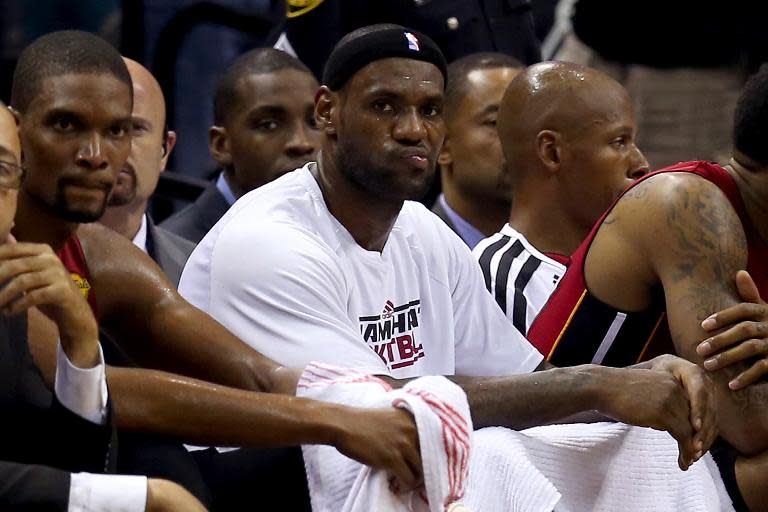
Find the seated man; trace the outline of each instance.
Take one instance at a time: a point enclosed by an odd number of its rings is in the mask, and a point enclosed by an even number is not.
[[[287,53],[270,48],[260,48],[248,52],[239,57],[228,67],[217,86],[214,98],[214,124],[209,131],[209,145],[210,153],[223,170],[214,184],[210,185],[195,202],[163,222],[160,226],[197,244],[235,201],[239,197],[314,159],[319,143],[319,136],[313,116],[313,99],[318,87],[316,79],[302,63]]]
[[[529,338],[554,364],[573,365],[588,362],[622,366],[642,359],[647,351],[666,349],[664,333],[670,335],[674,352],[709,369],[716,384],[722,438],[734,448],[718,449],[719,463],[738,508],[746,507],[738,495],[739,490],[750,510],[765,510],[768,504],[764,481],[768,460],[768,383],[758,380],[766,361],[760,360],[752,366],[752,357],[760,355],[764,344],[752,339],[726,354],[712,355],[718,343],[701,341],[707,334],[702,323],[718,310],[735,304],[739,298],[732,279],[744,267],[755,277],[760,294],[768,295],[765,261],[767,256],[768,223],[765,214],[768,162],[763,136],[768,125],[768,68],[763,68],[745,85],[735,113],[733,157],[726,167],[704,162],[682,163],[648,175],[629,188],[599,220],[572,258],[572,262],[559,287],[530,329]],[[502,124],[500,132],[503,138],[514,135]],[[734,452],[743,455],[733,468]]]
[[[203,510],[203,506],[187,492],[172,482],[129,476],[105,476],[92,474],[114,470],[111,419],[103,360],[99,346],[97,324],[84,298],[57,257],[47,245],[14,242],[10,235],[17,199],[17,191],[23,178],[16,124],[9,110],[0,102],[0,240],[0,279],[4,284],[0,294],[0,406],[4,418],[3,435],[0,441],[0,508],[104,511],[117,509],[134,512],[170,509]],[[32,322],[42,314],[57,324],[59,333],[54,392],[50,392],[31,357],[27,343],[27,314]]]
[[[375,466],[386,467],[409,485],[418,479],[419,458],[413,419],[403,411],[353,409],[244,390],[295,393],[297,372],[278,365],[250,348],[205,314],[185,302],[150,258],[127,240],[103,226],[79,224],[98,220],[105,207],[109,193],[131,149],[132,82],[122,57],[108,43],[88,33],[64,31],[45,35],[23,51],[14,74],[12,101],[17,110],[27,176],[21,186],[14,230],[18,240],[47,244],[57,252],[104,328],[136,362],[149,368],[171,370],[242,389],[232,389],[155,370],[108,368],[107,377],[118,428],[174,437],[190,443],[229,446],[276,447],[310,443],[333,444],[352,457]],[[41,319],[30,322],[30,348],[46,379],[52,384],[56,360],[55,327]],[[273,495],[281,503],[301,493],[304,483],[297,479],[292,495],[286,498],[277,487],[264,489],[263,503]],[[280,476],[274,467],[266,467],[267,476]]]
[[[479,53],[466,56],[449,64],[447,84],[445,95],[445,114],[446,136],[437,161],[440,170],[441,192],[431,210],[451,227],[471,249],[482,239],[498,231],[508,217],[510,205],[502,152],[496,129],[496,119],[500,102],[506,87],[523,66],[509,55],[493,53]]]
[[[149,200],[157,186],[159,175],[163,172],[176,141],[176,133],[165,128],[165,101],[159,84],[147,69],[131,59],[125,59],[133,84],[133,95],[134,99],[132,117],[133,130],[131,152],[119,174],[105,211],[99,222],[127,238],[151,257],[165,273],[176,287],[185,262],[194,247],[193,243],[155,225],[147,210]]]
[[[636,123],[633,107],[627,93],[621,85],[603,73],[571,63],[542,63],[527,68],[513,80],[506,92],[499,116],[506,132],[501,141],[506,159],[512,199],[509,221],[497,234],[480,242],[473,252],[482,269],[486,286],[518,331],[524,335],[564,274],[569,255],[574,252],[601,214],[624,188],[648,171],[648,163],[635,145]]]
[[[467,247],[442,221],[411,199],[422,195],[431,182],[445,131],[442,111],[446,66],[440,50],[425,36],[396,25],[379,25],[352,32],[339,43],[327,64],[315,110],[322,132],[322,149],[317,161],[241,198],[195,249],[182,275],[180,291],[189,301],[211,314],[256,349],[285,364],[301,366],[315,359],[401,379],[432,374],[453,375],[469,394],[474,426],[501,425],[519,429],[552,422],[592,409],[628,423],[666,429],[682,443],[681,466],[685,467],[705,451],[712,433],[701,422],[713,419],[698,408],[698,398],[691,396],[692,417],[680,382],[664,371],[618,370],[596,366],[551,370],[531,375],[532,370],[545,368],[541,356],[513,328],[485,289],[481,272]],[[672,401],[661,405],[662,394]]]

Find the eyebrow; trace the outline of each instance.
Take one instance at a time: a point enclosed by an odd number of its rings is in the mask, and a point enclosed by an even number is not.
[[[15,154],[10,150],[4,146],[0,145],[0,158],[1,158],[5,161],[6,157],[11,159],[11,163],[18,164],[18,160]]]
[[[481,111],[481,115],[483,115],[491,113],[498,113],[500,107],[499,104],[492,104],[487,106]]]
[[[247,117],[251,118],[255,116],[265,115],[280,115],[285,113],[288,111],[285,107],[273,105],[264,105],[256,107],[249,112]]]
[[[81,115],[71,109],[59,107],[55,107],[46,112],[44,118],[47,120],[59,116],[70,116],[79,120],[83,119]]]
[[[141,116],[133,115],[131,117],[131,123],[136,122],[141,123],[145,125],[151,129],[154,126],[152,122],[147,118]]]

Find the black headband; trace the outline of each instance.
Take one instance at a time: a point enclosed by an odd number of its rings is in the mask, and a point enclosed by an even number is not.
[[[399,57],[423,61],[434,64],[440,71],[447,82],[447,66],[445,58],[437,45],[429,37],[416,31],[396,25],[381,25],[359,29],[347,35],[336,45],[327,61],[323,72],[322,83],[332,90],[339,90],[358,71],[369,63],[386,58]]]

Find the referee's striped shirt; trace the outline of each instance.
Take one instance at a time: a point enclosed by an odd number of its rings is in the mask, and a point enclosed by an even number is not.
[[[522,234],[506,224],[500,232],[481,241],[473,250],[473,254],[479,261],[487,288],[518,331],[525,335],[536,317],[544,306],[566,270],[565,266],[535,249]]]

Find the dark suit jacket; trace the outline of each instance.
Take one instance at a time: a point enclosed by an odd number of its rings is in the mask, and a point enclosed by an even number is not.
[[[147,216],[147,252],[164,272],[173,284],[177,288],[182,271],[187,260],[195,246],[194,243],[154,224],[151,217]]]
[[[438,197],[433,206],[431,210],[436,215],[448,225],[457,235],[461,236],[458,232],[454,224],[443,207]]]
[[[370,1],[364,2],[357,0],[326,0],[306,13],[286,19],[286,30],[289,41],[300,59],[319,77],[334,45],[346,34],[357,28],[376,23],[397,23],[424,33],[434,40],[444,53],[448,62],[472,53],[490,51],[506,53],[529,65],[541,60],[540,45],[536,35],[530,0],[440,0],[420,1],[408,0]]]
[[[215,184],[211,183],[203,192],[196,201],[170,217],[161,223],[160,227],[190,241],[197,244],[226,212],[230,206]]]
[[[112,470],[114,466],[114,453],[113,430],[108,426],[95,425],[70,412],[59,403],[47,387],[29,352],[26,335],[27,331],[26,314],[12,317],[0,316],[0,416],[2,423],[0,442],[0,509],[4,510],[25,503],[48,507],[43,510],[66,510],[69,496],[69,472],[85,471],[99,473]]]

